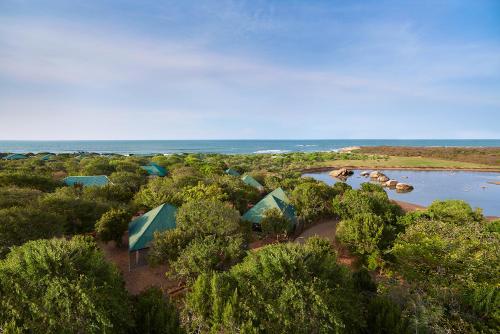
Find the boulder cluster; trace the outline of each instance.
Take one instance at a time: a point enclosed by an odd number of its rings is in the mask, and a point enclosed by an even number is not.
[[[365,171],[361,171],[360,175],[365,177],[369,177],[373,180],[380,182],[382,186],[391,188],[395,188],[397,192],[408,192],[412,190],[413,190],[413,186],[409,184],[405,183],[398,182],[397,180],[393,179],[391,179],[380,171],[371,171],[373,172]]]
[[[337,170],[335,170],[329,173],[330,176],[341,179],[345,179],[350,176],[353,175],[353,171],[345,168],[341,168]]]

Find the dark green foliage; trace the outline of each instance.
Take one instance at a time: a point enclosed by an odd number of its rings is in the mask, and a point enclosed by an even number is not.
[[[48,211],[30,207],[11,207],[13,208],[0,209],[0,258],[4,257],[8,252],[10,247],[20,245],[30,240],[46,238],[51,238],[55,236],[59,236],[63,233],[64,223],[62,217]]]
[[[131,309],[121,276],[115,267],[109,264],[90,238],[76,237],[71,240],[57,239],[32,241],[13,249],[5,260],[0,261],[0,294],[2,298],[0,302],[0,328],[12,328],[17,332],[40,333],[124,333],[131,325]]]
[[[395,224],[399,216],[403,215],[403,211],[398,205],[391,202],[388,198],[386,192],[355,190],[348,190],[342,195],[337,196],[333,201],[333,207],[334,213],[338,215],[341,219],[348,219],[353,217],[357,214],[364,213],[371,213],[379,216],[386,222],[390,224]]]
[[[343,195],[346,191],[351,190],[352,190],[352,187],[348,184],[344,182],[336,182],[332,187],[336,195]]]
[[[255,253],[250,253],[242,263],[231,268],[229,272],[220,274],[203,274],[199,276],[187,297],[186,322],[192,331],[235,333],[352,333],[358,331],[363,325],[359,301],[352,287],[351,279],[348,270],[336,264],[336,256],[328,241],[312,238],[304,245],[290,243],[268,246]]]
[[[110,208],[109,204],[104,202],[83,198],[78,189],[71,188],[62,188],[54,193],[48,194],[39,201],[39,206],[42,210],[60,215],[65,220],[65,232],[70,234],[79,233],[84,233],[93,231],[96,222],[101,216],[105,212]]]
[[[100,239],[105,242],[114,241],[119,248],[122,244],[122,240],[123,234],[127,231],[129,222],[130,222],[132,217],[130,213],[123,209],[111,209],[111,210],[103,214],[97,222],[95,226],[96,231]]]
[[[17,173],[0,173],[0,186],[13,186],[36,189],[47,192],[54,191],[57,187],[62,186],[62,183],[55,181],[50,177],[37,174]]]
[[[489,232],[487,224],[470,222],[463,224],[452,220],[446,221],[440,221],[427,219],[419,219],[407,227],[405,232],[399,235],[391,252],[396,262],[396,268],[405,278],[409,282],[423,291],[434,300],[432,306],[443,310],[444,314],[438,318],[439,326],[443,328],[452,328],[456,331],[467,332],[473,326],[478,330],[482,330],[500,327],[500,301],[498,287],[500,283],[500,237],[495,233]],[[451,202],[451,212],[457,212],[455,203]],[[445,205],[440,204],[440,212],[447,212]],[[451,217],[445,214],[440,217]]]
[[[182,334],[184,332],[180,326],[180,322],[177,310],[171,301],[164,295],[160,289],[152,287],[142,292],[133,298],[133,313],[135,326],[131,333],[142,334]]]
[[[369,301],[367,313],[367,319],[368,329],[367,333],[374,334],[408,334],[412,333],[407,319],[403,317],[401,307],[387,298],[378,296],[373,298]]]
[[[361,292],[375,293],[377,290],[377,286],[375,282],[373,280],[369,272],[366,268],[363,268],[353,273],[353,282],[356,289]]]
[[[261,195],[258,190],[250,186],[245,184],[241,179],[228,175],[224,175],[213,179],[222,188],[224,193],[228,196],[227,200],[232,203],[233,203],[240,213],[242,214],[249,209],[250,204],[255,204],[259,200]]]
[[[356,214],[352,219],[345,219],[338,223],[336,235],[339,241],[347,245],[356,253],[368,259],[370,269],[374,269],[378,266],[377,261],[381,250],[387,247],[394,238],[394,234],[389,225],[384,224],[383,219],[374,214],[368,213]]]
[[[289,234],[293,229],[293,223],[286,217],[283,214],[278,208],[268,209],[264,214],[264,217],[260,224],[262,231],[265,235],[281,235],[279,234],[285,235]]]
[[[204,200],[200,201],[189,201],[179,208],[176,218],[177,225],[175,229],[155,234],[150,253],[150,258],[153,263],[159,263],[170,262],[173,269],[172,274],[181,278],[190,279],[194,278],[200,273],[212,270],[221,270],[226,268],[239,260],[243,255],[245,237],[243,228],[240,222],[240,216],[237,211],[225,204],[214,200]]]
[[[34,202],[35,202],[42,193],[41,191],[35,189],[27,188],[20,188],[13,186],[9,187],[4,187],[0,188],[0,208],[7,208],[15,206],[25,206]]]
[[[295,187],[291,196],[293,205],[297,209],[299,217],[305,222],[310,223],[323,218],[329,217],[332,213],[332,200],[335,196],[338,193],[331,187],[322,182],[312,181],[310,182],[302,183]]]
[[[104,157],[90,157],[82,159],[81,164],[81,175],[110,175],[117,169],[111,164],[109,159]]]
[[[367,182],[365,182],[361,184],[360,190],[364,192],[376,192],[385,193],[385,191],[381,185],[373,183]]]
[[[469,204],[463,201],[459,200],[448,200],[444,201],[435,201],[428,207],[426,211],[432,219],[457,224],[465,224],[484,221],[484,218],[480,209],[472,210]]]

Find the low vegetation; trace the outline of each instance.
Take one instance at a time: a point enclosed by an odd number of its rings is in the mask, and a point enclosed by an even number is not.
[[[389,199],[382,187],[366,183],[356,190],[341,182],[331,186],[301,175],[298,171],[309,167],[356,162],[360,164],[378,163],[386,158],[383,154],[318,152],[263,155],[178,154],[166,156],[138,157],[61,154],[44,163],[35,157],[17,161],[0,161],[0,333],[62,332],[109,333],[470,333],[496,333],[500,327],[500,221],[487,221],[480,211],[461,201],[437,201],[424,210],[406,213]],[[125,290],[122,276],[116,267],[105,259],[95,240],[112,241],[119,247],[132,215],[152,209],[164,203],[177,206],[176,228],[155,234],[149,253],[150,265],[167,264],[169,277],[177,280],[182,291],[172,300],[161,290],[152,287],[133,297]],[[278,209],[267,210],[258,230],[242,219],[242,215],[268,193],[279,187],[283,188],[295,209],[300,228],[304,228],[323,220],[337,221],[336,247],[341,246],[357,259],[355,266],[347,267],[339,263],[336,251],[325,239],[311,238],[302,244],[292,242],[296,226]],[[65,175],[95,175],[106,174],[113,183],[102,187],[63,186]],[[265,187],[264,193],[244,183],[240,177],[224,174],[228,167],[250,175]],[[139,167],[152,161],[169,170],[167,177],[150,177]],[[254,241],[274,241],[256,250],[249,247]]]

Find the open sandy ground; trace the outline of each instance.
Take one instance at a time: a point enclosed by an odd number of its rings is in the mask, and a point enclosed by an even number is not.
[[[129,255],[127,241],[128,239],[125,235],[124,240],[124,244],[121,248],[116,247],[114,242],[110,242],[106,244],[98,240],[98,245],[103,251],[107,260],[117,265],[120,271],[122,272],[126,289],[133,295],[137,294],[151,286],[158,287],[167,292],[167,291],[175,289],[178,285],[177,281],[169,280],[166,276],[167,266],[164,265],[155,267],[145,266],[138,267],[129,272]]]

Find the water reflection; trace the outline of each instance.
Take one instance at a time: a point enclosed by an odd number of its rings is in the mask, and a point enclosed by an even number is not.
[[[414,191],[403,193],[398,193],[395,189],[385,188],[390,198],[426,206],[438,199],[460,199],[466,201],[473,207],[478,207],[482,208],[485,215],[496,216],[500,216],[500,185],[494,183],[500,182],[500,173],[456,171],[423,171],[401,170],[379,170],[391,179],[395,179],[399,181],[413,185]],[[355,170],[354,174],[345,181],[354,188],[358,188],[362,182],[371,182],[378,183],[360,175],[361,170]],[[333,178],[326,172],[321,173],[308,173],[303,175],[323,181],[330,185],[340,181]]]

